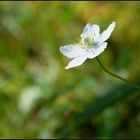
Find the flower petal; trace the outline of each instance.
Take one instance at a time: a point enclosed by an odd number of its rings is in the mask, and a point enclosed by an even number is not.
[[[87,58],[91,59],[94,58],[103,52],[107,46],[107,42],[105,42],[96,47],[92,47],[92,48],[86,51],[86,54]]]
[[[87,58],[87,56],[85,55],[81,55],[75,58],[71,61],[70,60],[69,64],[64,68],[67,69],[74,67],[79,66],[84,63],[84,62]]]
[[[101,43],[107,40],[110,36],[115,27],[115,23],[116,24],[113,20],[112,24],[110,24],[108,28],[100,34],[98,38],[96,38],[98,39],[94,41],[96,42],[100,42]]]
[[[82,39],[82,42],[84,39],[84,38],[88,37],[92,39],[96,39],[99,35],[99,33],[100,29],[98,25],[94,24],[93,25],[89,23],[84,27],[84,29],[81,35]],[[84,43],[85,42],[83,42],[83,43]]]
[[[61,47],[60,46],[60,51],[61,53],[69,58],[74,58],[81,54],[81,53],[85,50],[81,48],[79,44],[70,44],[72,45],[68,45]]]

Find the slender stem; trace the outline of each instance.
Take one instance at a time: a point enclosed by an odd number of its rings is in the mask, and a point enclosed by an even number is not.
[[[134,84],[134,83],[127,80],[113,73],[106,69],[102,63],[101,62],[99,58],[100,57],[96,57],[97,62],[98,62],[102,69],[110,75],[112,75],[112,76],[121,80],[127,83],[128,84],[129,84],[136,88],[140,90],[140,86],[136,84]]]

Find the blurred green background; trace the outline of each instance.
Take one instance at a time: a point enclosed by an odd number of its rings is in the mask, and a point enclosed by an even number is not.
[[[116,27],[108,41],[108,48],[99,56],[106,67],[111,70],[131,81],[140,79],[140,2],[94,2],[46,2],[8,2],[0,2],[0,138],[60,138],[64,137],[69,138],[140,138],[140,92],[131,88],[131,87],[105,73],[100,67],[95,59],[87,60],[82,66],[67,70],[63,68],[71,61],[60,53],[59,48],[61,46],[73,43],[75,40],[79,40],[84,27],[88,23],[99,24],[103,32],[112,21],[116,21]],[[122,97],[118,99],[118,93]],[[76,121],[78,120],[85,120],[83,121]]]

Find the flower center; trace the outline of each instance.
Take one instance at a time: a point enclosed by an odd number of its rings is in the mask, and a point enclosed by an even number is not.
[[[85,38],[84,39],[84,45],[87,49],[88,48],[92,47],[94,43],[94,39],[92,38],[87,37]]]
[[[97,44],[98,43],[94,42],[94,38],[92,37],[87,36],[87,37],[82,38],[82,41],[80,43],[81,48],[87,49],[86,50],[91,48],[92,47],[97,46]]]

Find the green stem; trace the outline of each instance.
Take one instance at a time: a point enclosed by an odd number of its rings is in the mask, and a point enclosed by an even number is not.
[[[112,75],[112,76],[121,80],[127,83],[128,84],[129,84],[134,87],[140,90],[140,86],[136,84],[134,84],[134,83],[127,80],[113,73],[106,69],[102,63],[101,62],[99,58],[100,57],[96,57],[97,62],[98,62],[102,69],[110,75]]]

